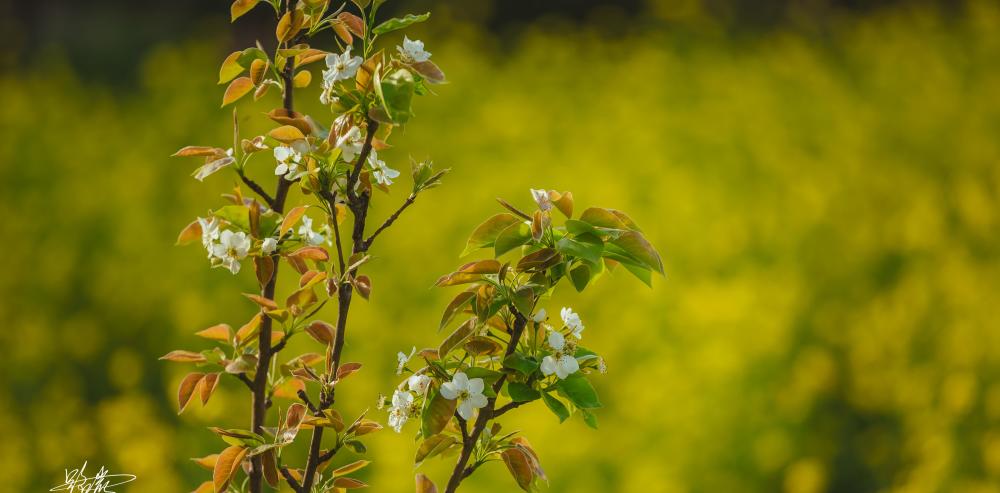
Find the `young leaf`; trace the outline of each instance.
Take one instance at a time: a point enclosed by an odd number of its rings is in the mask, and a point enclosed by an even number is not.
[[[200,395],[203,406],[208,402],[214,392],[219,380],[220,373],[208,373],[202,381],[201,386],[201,391]]]
[[[426,439],[443,431],[454,415],[457,405],[457,400],[450,400],[441,395],[438,391],[434,390],[428,399],[422,414],[422,436]]]
[[[530,375],[538,369],[540,365],[540,362],[516,352],[504,359],[503,364],[504,367],[516,370],[526,376]]]
[[[460,256],[464,256],[479,248],[483,248],[493,246],[499,234],[504,230],[512,225],[520,223],[522,221],[510,213],[501,213],[491,217],[481,224],[475,229],[470,237],[464,250]]]
[[[509,226],[499,233],[495,240],[494,249],[494,255],[498,257],[515,248],[523,245],[529,242],[532,238],[530,227],[519,221]]]
[[[600,408],[602,405],[599,400],[595,390],[586,377],[579,374],[575,374],[559,382],[556,386],[558,390],[570,400],[573,404],[582,409],[589,409]]]
[[[542,399],[546,405],[559,419],[560,423],[564,422],[570,415],[568,410],[565,405],[556,398],[547,392],[542,392],[541,395]]]
[[[430,12],[419,15],[408,14],[402,18],[392,18],[376,26],[371,32],[375,35],[380,35],[407,27],[412,24],[425,21],[430,17]]]
[[[238,61],[242,54],[241,50],[230,54],[224,61],[220,68],[218,84],[222,84],[230,81],[242,73],[245,69],[245,67],[241,66]]]
[[[616,239],[611,241],[616,245],[621,248],[631,255],[640,260],[650,268],[658,272],[662,275],[664,272],[662,261],[658,253],[655,249],[639,231],[627,231]]]
[[[535,400],[541,398],[541,393],[527,384],[518,382],[512,382],[508,384],[508,390],[511,400],[518,402],[526,402]]]
[[[202,373],[190,373],[184,377],[178,388],[178,399],[179,409],[178,414],[182,413],[186,407],[199,383],[206,375]]]
[[[235,473],[239,468],[243,459],[247,455],[249,448],[234,445],[229,447],[220,453],[213,472],[213,482],[216,493],[220,493],[226,490]]]
[[[250,78],[244,76],[233,80],[227,88],[224,94],[222,104],[223,107],[236,101],[251,91],[254,86]]]
[[[399,69],[381,80],[376,72],[376,89],[386,111],[394,123],[403,124],[407,122],[412,115],[411,108],[412,97],[414,93],[415,85],[412,74],[407,69]]]
[[[444,434],[435,434],[423,440],[417,450],[414,460],[414,467],[418,467],[424,460],[428,459],[440,454],[458,442],[454,437]]]
[[[467,338],[473,334],[478,325],[475,317],[468,320],[451,333],[441,344],[438,350],[438,354],[441,359],[444,359],[450,351],[462,344]]]
[[[512,476],[515,480],[520,488],[529,492],[531,491],[531,486],[534,480],[534,472],[530,459],[525,452],[515,447],[503,450],[500,455]]]
[[[415,493],[438,493],[436,486],[426,475],[422,473],[418,473],[415,477],[415,481],[416,485]]]
[[[231,6],[231,22],[234,21],[254,8],[258,4],[259,0],[235,0]]]
[[[176,362],[189,362],[198,363],[207,362],[206,358],[203,354],[182,350],[174,350],[159,358],[161,360]]]
[[[439,327],[439,331],[445,327],[468,303],[471,299],[475,297],[478,286],[474,286],[468,290],[460,293],[451,301],[444,311]]]

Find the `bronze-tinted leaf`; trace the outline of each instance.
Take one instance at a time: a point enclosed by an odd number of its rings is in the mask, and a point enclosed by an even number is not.
[[[330,23],[336,35],[348,45],[353,44],[353,37],[349,29],[346,24],[339,20],[332,20]]]
[[[417,450],[414,461],[416,467],[425,460],[433,457],[441,453],[458,442],[454,437],[446,434],[435,434],[423,440]]]
[[[285,419],[284,428],[280,438],[283,442],[291,442],[296,436],[306,414],[307,409],[302,403],[294,403],[287,410]]]
[[[281,142],[288,144],[305,138],[304,132],[295,126],[289,125],[284,125],[271,130],[268,134],[271,137]]]
[[[465,342],[464,348],[467,352],[476,356],[480,356],[496,354],[502,351],[503,347],[495,340],[488,337],[480,336],[474,336]]]
[[[312,75],[310,71],[306,70],[302,70],[295,75],[293,79],[293,87],[298,88],[303,88],[308,87],[312,79]]]
[[[561,194],[553,190],[548,192],[550,201],[565,217],[570,218],[572,217],[573,207],[573,198],[572,193],[568,191]]]
[[[275,451],[272,449],[268,449],[262,453],[261,460],[264,478],[270,487],[277,489],[279,485],[279,479],[276,460]]]
[[[260,326],[263,320],[262,315],[257,313],[245,324],[241,328],[237,330],[235,337],[237,344],[241,346],[255,339],[259,332]]]
[[[506,213],[502,213],[493,216],[482,223],[473,231],[461,256],[464,256],[479,248],[492,246],[501,231],[515,224],[521,223],[521,220],[511,214]]]
[[[468,303],[476,294],[477,287],[475,286],[467,290],[458,294],[449,304],[445,309],[438,330],[443,329]]]
[[[171,157],[205,157],[225,155],[226,154],[225,150],[216,147],[204,146],[186,146],[175,152]]]
[[[621,248],[631,255],[643,262],[650,268],[662,274],[664,273],[663,264],[658,252],[655,249],[641,233],[633,230],[628,230],[616,239],[612,240],[612,243]]]
[[[362,481],[353,478],[347,477],[340,477],[335,479],[333,483],[334,487],[338,488],[351,489],[363,488],[369,486]]]
[[[248,454],[248,448],[240,446],[231,446],[220,453],[213,472],[213,482],[216,493],[220,493],[225,491],[239,467],[243,459]]]
[[[383,428],[382,425],[375,421],[367,419],[362,419],[354,428],[354,432],[356,436],[361,436],[375,432],[380,430]]]
[[[288,255],[293,257],[297,257],[304,260],[325,261],[329,260],[329,254],[326,249],[318,246],[306,246],[301,248]]]
[[[619,217],[608,209],[592,207],[585,210],[580,216],[580,220],[594,226],[612,229],[628,229]]]
[[[522,450],[515,448],[503,450],[500,455],[512,476],[515,480],[520,488],[530,492],[531,486],[534,479],[534,472],[527,454]]]
[[[303,26],[304,16],[304,11],[296,9],[290,12],[286,12],[279,21],[276,28],[276,37],[279,42],[287,42],[297,35]]]
[[[450,400],[441,395],[440,392],[434,392],[421,416],[422,422],[422,433],[425,438],[441,433],[447,426],[453,417],[457,406],[457,400]]]
[[[365,36],[365,24],[363,19],[347,11],[338,14],[337,19],[341,21],[354,35],[362,37]]]
[[[201,373],[190,373],[184,377],[179,386],[178,391],[178,401],[179,409],[178,414],[180,414],[186,407],[200,381],[204,378],[205,374]]]
[[[212,454],[201,458],[192,458],[191,460],[207,470],[214,470],[215,465],[220,454]]]
[[[262,308],[269,310],[277,309],[278,307],[275,301],[260,295],[251,293],[243,293],[243,295],[258,305]]]
[[[235,0],[231,6],[231,21],[234,21],[251,10],[258,4],[259,0]]]
[[[256,58],[251,63],[249,75],[253,84],[256,85],[260,84],[264,80],[269,63],[267,60]]]
[[[227,88],[223,97],[222,106],[225,106],[236,101],[248,93],[253,89],[254,85],[250,78],[244,76],[233,80]]]
[[[462,344],[466,339],[472,335],[477,327],[477,319],[474,317],[468,320],[457,328],[443,341],[439,347],[438,352],[440,358],[444,359],[450,351]]]
[[[353,284],[356,289],[361,296],[367,301],[370,297],[372,288],[371,279],[365,275],[361,275],[353,280]]]
[[[336,379],[339,381],[356,372],[362,367],[361,363],[354,362],[350,362],[341,364],[337,371]]]
[[[283,237],[301,218],[307,210],[308,206],[297,206],[290,210],[286,214],[281,223],[279,229],[279,237]]]
[[[261,257],[254,257],[255,274],[257,278],[259,285],[263,287],[270,281],[273,276],[275,263],[273,258],[269,256],[263,256]]]
[[[367,460],[359,460],[343,466],[333,471],[334,478],[335,477],[343,476],[359,470],[365,467],[371,463]]]
[[[311,323],[305,330],[307,333],[319,342],[323,344],[332,344],[334,341],[336,333],[336,328],[330,324],[318,320]]]
[[[242,73],[246,67],[241,66],[238,61],[242,54],[242,51],[236,51],[227,56],[220,68],[218,84],[222,84],[230,81]]]
[[[544,248],[530,254],[526,255],[519,260],[515,269],[521,272],[529,272],[542,271],[554,265],[558,264],[561,260],[561,256],[556,250],[549,248]]]
[[[265,114],[272,120],[279,124],[292,126],[301,131],[303,135],[311,134],[313,129],[306,116],[298,112],[289,112],[283,108],[276,108]]]
[[[415,493],[438,493],[436,486],[426,475],[422,473],[418,473],[415,477],[415,481],[416,485]]]
[[[182,350],[174,350],[159,358],[161,360],[176,362],[189,362],[200,363],[208,361],[203,354],[194,352]]]
[[[216,389],[219,379],[220,373],[210,373],[205,375],[205,376],[201,383],[201,390],[200,395],[203,405],[207,404],[207,403]]]
[[[224,342],[229,342],[231,339],[232,327],[225,323],[212,326],[195,333],[195,335],[208,339]]]
[[[202,239],[202,229],[199,221],[196,220],[187,225],[179,234],[177,239],[176,244],[181,246],[189,244]]]
[[[445,82],[445,75],[435,63],[429,60],[421,62],[417,62],[410,64],[410,67],[419,74],[427,81],[434,84],[440,84]]]

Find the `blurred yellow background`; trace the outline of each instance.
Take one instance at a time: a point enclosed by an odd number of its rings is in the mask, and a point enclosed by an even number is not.
[[[578,206],[602,205],[628,211],[662,253],[668,275],[648,289],[621,271],[581,295],[563,288],[546,308],[573,306],[587,324],[586,343],[607,357],[609,374],[595,380],[604,403],[597,432],[575,419],[561,425],[542,405],[513,412],[507,426],[524,432],[539,453],[554,492],[1000,492],[1000,19],[1000,6],[983,0],[950,17],[929,6],[897,6],[834,21],[821,33],[787,27],[752,36],[730,35],[710,27],[678,34],[665,27],[609,33],[596,18],[577,24],[543,23],[523,26],[516,37],[499,38],[472,23],[432,21],[416,31],[451,82],[416,103],[417,117],[381,156],[394,168],[406,170],[409,156],[452,168],[443,186],[424,194],[374,249],[372,302],[355,304],[345,357],[366,366],[338,395],[344,415],[374,408],[376,395],[394,386],[395,352],[437,344],[436,323],[452,291],[430,288],[436,278],[456,266],[467,235],[478,222],[498,209],[494,196],[527,205],[530,187],[573,191]],[[218,109],[222,88],[214,85],[218,65],[230,48],[222,35],[201,35],[184,42],[164,42],[135,62],[137,86],[129,90],[81,78],[55,50],[29,70],[5,70],[0,77],[0,234],[0,313],[4,368],[0,373],[0,477],[5,491],[43,491],[62,482],[63,469],[88,463],[139,476],[125,491],[188,492],[211,474],[188,460],[224,448],[206,426],[246,427],[249,407],[243,385],[225,378],[212,402],[176,416],[175,389],[186,368],[155,360],[170,349],[209,347],[192,332],[220,322],[242,324],[256,309],[238,293],[254,290],[253,274],[209,270],[201,249],[173,247],[176,232],[233,186],[234,175],[221,172],[201,184],[190,178],[193,163],[166,157],[184,144],[225,145],[231,140],[228,110]],[[412,492],[412,425],[400,436],[387,429],[367,440],[374,464],[360,474],[377,491]],[[468,481],[464,491],[514,491],[504,466],[493,463]],[[261,113],[279,105],[274,94],[257,103],[239,105],[246,133],[267,128]],[[373,217],[382,218],[406,196],[407,179],[388,196],[377,196]],[[441,484],[451,462],[433,460],[421,468]],[[315,86],[299,97],[306,112],[321,115]],[[667,21],[682,10],[675,1],[647,14]],[[254,174],[271,182],[269,167],[258,161]]]

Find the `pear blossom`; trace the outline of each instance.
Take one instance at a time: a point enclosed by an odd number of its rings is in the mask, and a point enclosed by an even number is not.
[[[376,182],[383,185],[388,186],[392,184],[394,179],[400,175],[400,172],[394,169],[387,167],[384,161],[378,159],[377,154],[374,150],[370,152],[367,161],[372,170],[372,175]]]
[[[220,235],[219,224],[219,220],[214,217],[207,218],[207,219],[198,217],[197,220],[202,232],[202,242],[208,253],[208,258],[212,258],[214,256],[213,249],[213,244],[218,240]]]
[[[543,211],[547,211],[552,209],[553,205],[550,199],[547,191],[543,189],[530,189],[533,198],[539,207]]]
[[[397,50],[405,61],[410,62],[424,62],[430,59],[432,54],[424,50],[424,43],[419,40],[411,40],[407,37],[405,35],[402,46],[397,46]]]
[[[262,243],[261,248],[262,253],[266,254],[270,254],[274,252],[277,248],[277,241],[274,237],[269,237],[264,239]]]
[[[540,323],[542,322],[546,319],[547,315],[546,311],[543,307],[541,310],[540,308],[532,318],[533,322]]]
[[[412,358],[416,351],[415,345],[411,350],[411,351],[408,355],[402,352],[397,352],[397,364],[396,375],[401,375],[404,368],[408,361]]]
[[[361,133],[360,128],[353,125],[350,129],[337,139],[336,147],[340,149],[342,158],[348,162],[353,161],[358,154],[360,154],[364,144],[364,138]]]
[[[579,364],[573,355],[569,354],[574,348],[572,343],[568,344],[562,334],[557,331],[551,331],[548,338],[548,346],[553,349],[554,353],[544,357],[541,363],[540,368],[544,376],[556,374],[559,379],[564,379],[579,370]]]
[[[414,397],[413,393],[396,390],[393,395],[392,402],[389,413],[389,424],[397,433],[401,432],[403,426],[414,411]]]
[[[580,319],[579,315],[570,308],[568,307],[562,307],[560,314],[564,323],[571,331],[572,335],[578,338],[582,338],[582,332],[585,328]]]
[[[477,378],[469,379],[464,372],[457,372],[454,376],[452,381],[443,383],[440,391],[442,396],[450,400],[458,400],[458,414],[463,418],[467,420],[471,420],[476,409],[480,409],[487,405],[487,398],[483,395],[484,383],[482,378]]]
[[[273,151],[273,154],[278,163],[275,169],[275,175],[283,176],[289,181],[294,180],[305,174],[304,170],[300,172],[298,168],[302,158],[301,152],[292,147],[286,146],[276,146]]]
[[[347,47],[343,53],[339,55],[331,53],[326,56],[325,61],[328,68],[322,72],[324,83],[324,89],[339,81],[351,78],[355,76],[359,67],[363,64],[363,59],[359,56],[351,57],[350,53],[351,48]]]
[[[327,241],[327,236],[323,234],[324,231],[328,232],[329,227],[326,224],[319,232],[312,230],[313,218],[304,215],[301,220],[302,224],[297,231],[299,235],[308,245],[317,246],[322,244]]]
[[[416,374],[411,376],[407,380],[407,384],[410,390],[417,393],[419,395],[424,395],[429,387],[432,379],[429,376],[421,374]]]
[[[215,257],[221,260],[221,264],[236,275],[240,270],[240,259],[245,258],[251,246],[251,242],[245,233],[226,230],[220,234],[220,243],[213,245],[213,253]]]

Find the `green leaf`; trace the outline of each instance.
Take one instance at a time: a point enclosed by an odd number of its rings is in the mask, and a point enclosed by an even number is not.
[[[517,288],[511,296],[511,300],[518,312],[527,317],[532,311],[534,303],[534,290],[532,286],[528,285],[524,285]]]
[[[494,382],[502,376],[502,373],[497,371],[479,367],[471,367],[464,370],[464,372],[469,379],[478,378],[482,378],[486,384]]]
[[[512,382],[508,384],[508,392],[512,400],[516,402],[526,402],[535,400],[541,397],[541,393],[527,384],[518,382]]]
[[[421,430],[422,436],[426,439],[443,431],[454,414],[457,406],[457,400],[449,400],[442,396],[439,391],[433,390],[431,396],[426,400],[425,407],[422,413],[422,425]]]
[[[645,267],[632,265],[627,263],[622,263],[622,265],[625,269],[636,277],[645,284],[650,287],[652,287],[652,271]]]
[[[408,70],[400,68],[384,79],[379,78],[376,71],[376,86],[379,97],[392,121],[399,124],[406,123],[412,115],[411,106],[412,99],[415,89],[415,83],[412,75]]]
[[[599,263],[604,247],[603,241],[598,237],[591,234],[581,234],[571,238],[568,236],[562,238],[556,244],[557,251],[564,254],[583,259],[594,264]]]
[[[546,392],[542,392],[541,396],[546,405],[559,419],[560,423],[564,422],[570,415],[569,411],[563,403],[553,396]]]
[[[580,264],[569,271],[569,276],[575,289],[579,292],[581,292],[585,289],[591,278],[591,268],[586,264]]]
[[[225,206],[213,212],[213,215],[245,231],[250,231],[249,214],[249,209],[247,206],[237,205],[228,205],[230,206]]]
[[[529,226],[518,220],[517,224],[512,224],[499,233],[494,244],[495,256],[499,257],[505,253],[515,248],[523,245],[529,242],[532,238]]]
[[[344,443],[348,447],[357,454],[362,454],[366,453],[367,449],[365,445],[361,441],[357,440],[350,440]]]
[[[527,376],[532,374],[539,368],[540,364],[539,362],[520,353],[514,353],[504,359],[503,363],[503,367],[515,370]]]
[[[458,442],[455,438],[449,435],[441,434],[436,434],[425,439],[419,446],[414,459],[415,467],[420,465],[425,460],[440,454]]]
[[[556,388],[574,404],[581,409],[592,409],[602,407],[595,390],[586,377],[579,374],[575,374],[557,383]]]
[[[628,229],[625,223],[612,211],[604,208],[593,207],[585,210],[580,217],[580,221],[599,227],[615,229]]]
[[[493,246],[499,234],[504,230],[514,224],[520,223],[521,220],[509,213],[501,213],[491,217],[484,222],[477,226],[469,238],[465,248],[460,256],[465,256],[477,249]]]
[[[584,421],[590,428],[594,429],[598,429],[598,424],[596,414],[586,409],[580,409],[581,415]]]
[[[627,231],[616,239],[612,240],[612,243],[619,247],[630,255],[641,261],[651,269],[657,271],[662,275],[664,272],[662,261],[658,253],[655,249],[639,231]]]
[[[419,15],[408,14],[402,18],[392,18],[376,26],[371,32],[375,35],[380,35],[407,27],[413,24],[425,21],[430,17],[430,12]]]

